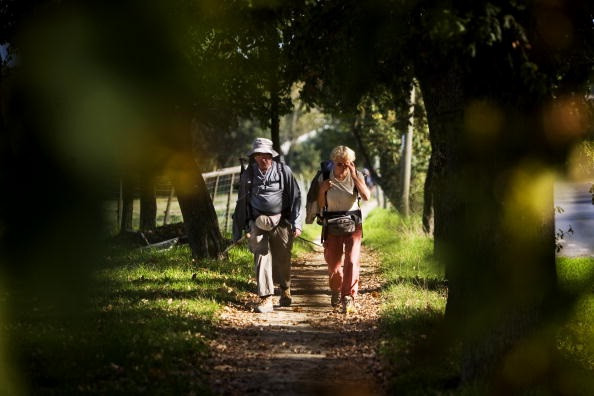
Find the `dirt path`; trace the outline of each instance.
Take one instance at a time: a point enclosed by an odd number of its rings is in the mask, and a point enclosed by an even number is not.
[[[278,306],[278,291],[273,313],[261,314],[252,312],[257,300],[255,296],[249,297],[241,307],[227,307],[221,318],[216,337],[212,344],[213,356],[209,365],[211,386],[215,394],[232,395],[356,395],[383,395],[381,367],[377,354],[379,338],[377,321],[380,301],[380,281],[377,261],[364,250],[362,256],[362,262],[359,297],[357,298],[358,312],[348,316],[331,307],[325,261],[320,247],[318,251],[299,258],[293,263],[292,280],[293,305],[287,308]]]

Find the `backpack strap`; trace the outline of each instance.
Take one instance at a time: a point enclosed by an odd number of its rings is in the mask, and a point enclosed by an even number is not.
[[[284,189],[286,182],[286,173],[283,164],[279,161],[275,164],[277,164],[277,170],[279,173],[281,177],[280,178],[280,188],[284,193]]]
[[[253,182],[254,176],[253,161],[249,160],[246,170],[247,174],[247,178],[246,205],[246,214],[248,221],[252,219],[252,215],[251,198]]]
[[[289,221],[291,213],[292,195],[293,195],[292,191],[288,191],[285,187],[290,184],[287,178],[287,173],[284,164],[277,159],[277,170],[280,176],[280,181],[279,186],[282,192],[283,202],[283,207],[281,211],[281,217]]]

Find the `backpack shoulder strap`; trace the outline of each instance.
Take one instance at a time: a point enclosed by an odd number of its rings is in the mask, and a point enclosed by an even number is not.
[[[282,196],[283,204],[282,215],[285,219],[289,219],[291,214],[292,206],[293,193],[292,188],[286,188],[286,186],[291,186],[291,182],[288,178],[288,174],[284,163],[277,161],[277,170],[280,176],[280,181],[279,186],[282,191]]]
[[[251,198],[253,181],[254,177],[254,170],[253,163],[250,159],[245,170],[247,178],[246,183],[247,190],[246,191],[246,211],[247,219],[251,219],[252,217]]]
[[[284,165],[279,161],[277,163],[277,171],[279,172],[280,176],[280,187],[284,192],[284,188],[286,184],[286,177],[287,177]]]

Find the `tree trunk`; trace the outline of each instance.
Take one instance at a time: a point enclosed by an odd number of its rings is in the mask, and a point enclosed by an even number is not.
[[[140,182],[141,189],[140,190],[140,230],[145,231],[154,230],[156,227],[156,219],[157,211],[156,194],[154,177],[148,173],[143,173]]]
[[[403,149],[401,157],[401,186],[400,190],[401,194],[400,203],[400,212],[405,217],[409,217],[410,205],[410,190],[411,176],[412,154],[412,143],[414,128],[414,109],[416,101],[415,96],[415,87],[413,82],[411,89],[410,96],[410,104],[408,125],[403,140]]]
[[[433,153],[431,155],[428,168],[424,184],[424,195],[423,210],[422,219],[423,229],[425,233],[431,235],[433,232],[434,215],[433,208],[433,178],[434,166]]]
[[[200,170],[192,157],[191,153],[178,153],[171,178],[179,203],[193,258],[197,259],[208,258],[218,258],[224,249],[224,241],[220,231],[216,212]]]
[[[122,189],[122,208],[120,229],[120,233],[133,232],[133,214],[134,192],[134,186],[132,181],[128,178],[123,178],[121,183]]]
[[[271,94],[270,113],[271,139],[273,143],[273,147],[277,152],[282,154],[280,147],[280,123],[279,106],[280,102],[278,86],[278,82],[275,80],[271,82],[271,89],[270,96]]]
[[[549,353],[550,341],[538,327],[543,324],[543,311],[556,293],[553,221],[552,184],[543,177],[543,170],[535,165],[525,166],[533,148],[525,136],[532,136],[533,125],[522,118],[513,106],[501,107],[506,123],[498,131],[501,139],[483,146],[474,146],[465,122],[465,115],[473,101],[468,88],[476,85],[477,81],[464,81],[469,78],[457,66],[455,60],[449,60],[447,66],[419,76],[427,111],[433,154],[432,176],[435,223],[435,252],[445,263],[449,288],[446,313],[450,334],[462,338],[462,377],[464,381],[496,377],[499,384],[511,384],[527,380],[515,376],[519,372],[530,381],[543,374],[549,367],[525,367],[512,373],[509,368],[519,369],[523,358],[529,361],[533,356],[517,358],[525,345],[541,348],[543,353]],[[524,151],[517,151],[518,139],[526,139],[521,146]],[[509,146],[517,148],[514,153]]]

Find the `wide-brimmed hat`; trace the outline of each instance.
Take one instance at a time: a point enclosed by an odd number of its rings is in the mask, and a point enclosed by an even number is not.
[[[271,154],[274,158],[280,155],[273,148],[273,144],[271,140],[264,138],[256,138],[253,143],[252,149],[247,156],[252,156],[253,154],[260,153],[266,153]]]

